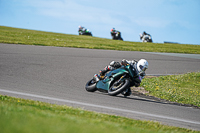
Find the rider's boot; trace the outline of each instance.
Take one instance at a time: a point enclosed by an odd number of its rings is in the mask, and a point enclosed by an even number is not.
[[[101,70],[99,74],[100,75],[100,79],[103,79],[105,77],[105,73],[109,70],[105,69],[107,70],[103,69],[105,70]]]
[[[109,65],[105,67],[103,71],[102,69],[100,72],[100,75],[102,79],[104,78],[106,73],[111,70],[113,69],[113,67]]]

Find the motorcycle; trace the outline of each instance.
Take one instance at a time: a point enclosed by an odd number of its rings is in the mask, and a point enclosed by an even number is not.
[[[79,35],[88,35],[92,36],[92,33],[88,30],[90,29],[87,29],[83,28],[83,29],[79,31]]]
[[[153,42],[152,39],[151,35],[142,35],[144,36],[140,35],[140,39],[144,42]]]
[[[94,92],[98,90],[98,91],[102,92],[107,93],[111,96],[115,96],[121,93],[121,94],[125,96],[129,96],[131,95],[131,91],[130,87],[135,85],[135,83],[140,83],[141,79],[140,77],[139,79],[137,74],[133,71],[134,69],[132,65],[127,65],[125,66],[121,66],[120,68],[110,71],[106,74],[105,75],[103,79],[101,79],[99,74],[95,74],[92,79],[87,82],[85,87],[86,91],[90,92]]]
[[[123,40],[123,38],[121,36],[121,32],[118,31],[116,32],[111,33],[112,39],[115,40]]]

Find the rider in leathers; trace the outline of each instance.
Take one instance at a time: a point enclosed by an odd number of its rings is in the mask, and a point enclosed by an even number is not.
[[[128,60],[124,59],[121,61],[121,65],[119,62],[115,62],[115,61],[110,62],[110,65],[106,66],[103,71],[102,69],[100,72],[100,76],[103,77],[104,77],[105,73],[112,70],[119,68],[123,65],[127,65],[128,64],[133,66],[133,70],[135,74],[134,73],[137,83],[135,83],[136,88],[137,87],[141,85],[140,84],[145,75],[146,75],[145,72],[148,67],[148,62],[144,59],[138,60],[140,61],[132,60]]]
[[[142,40],[144,42],[147,40],[145,39],[150,37],[149,42],[152,42],[151,35],[147,33],[144,31],[143,34],[140,34],[140,40]]]

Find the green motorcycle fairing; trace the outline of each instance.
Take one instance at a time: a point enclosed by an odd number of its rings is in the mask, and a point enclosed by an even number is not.
[[[113,81],[116,79],[118,79],[124,75],[125,74],[129,74],[131,78],[132,77],[134,76],[134,72],[132,70],[132,66],[128,65],[126,66],[122,66],[122,67],[109,72],[106,74],[104,79],[103,80],[99,80],[97,83],[96,87],[98,90],[107,91],[109,90],[110,85],[112,82]]]

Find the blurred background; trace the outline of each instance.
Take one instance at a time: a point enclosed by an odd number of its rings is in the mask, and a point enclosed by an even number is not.
[[[20,28],[37,30],[61,33],[78,35],[78,26],[80,25],[90,30],[95,37],[107,38],[111,39],[110,29],[114,28],[117,30],[121,31],[121,35],[124,41],[128,41],[141,42],[139,34],[145,31],[151,35],[154,43],[175,42],[183,44],[200,44],[199,36],[200,36],[200,0],[127,0],[103,0],[99,1],[89,0],[22,0],[0,0],[0,26],[6,26]]]

